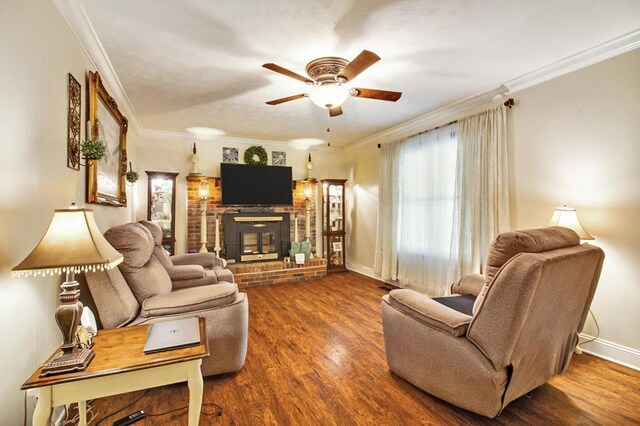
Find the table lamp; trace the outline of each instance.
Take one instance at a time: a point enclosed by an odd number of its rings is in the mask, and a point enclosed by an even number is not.
[[[583,228],[578,219],[576,209],[568,207],[565,205],[562,207],[556,207],[554,213],[547,226],[559,226],[571,229],[578,234],[581,240],[592,240],[596,239],[592,236]]]
[[[110,269],[122,262],[123,256],[112,247],[103,236],[95,221],[92,209],[79,209],[73,204],[67,209],[57,209],[43,238],[28,256],[18,265],[12,269],[12,276],[42,276],[66,273],[66,281],[61,285],[60,303],[55,313],[56,321],[63,335],[63,343],[59,351],[42,370],[41,376],[84,370],[94,357],[92,348],[76,348],[75,335],[84,306],[79,300],[78,283],[75,279],[75,273]]]

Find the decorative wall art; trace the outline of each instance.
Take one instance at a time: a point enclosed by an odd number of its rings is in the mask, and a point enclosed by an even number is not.
[[[268,159],[267,153],[265,149],[261,146],[252,146],[246,149],[244,155],[244,160],[245,164],[254,165],[261,165],[263,166],[267,165]]]
[[[106,155],[98,161],[89,161],[87,168],[87,202],[122,207],[126,207],[126,190],[125,177],[127,170],[126,137],[128,126],[128,120],[120,111],[114,98],[110,96],[102,82],[100,75],[96,72],[89,72],[89,107],[90,139],[101,139],[106,147]]]
[[[277,166],[286,166],[286,152],[282,151],[272,151],[272,165]]]
[[[223,163],[238,163],[239,159],[239,155],[238,150],[237,148],[227,147],[223,147]]]
[[[80,170],[80,157],[81,125],[81,85],[69,72],[68,77],[68,128],[67,151],[67,167],[76,170]]]

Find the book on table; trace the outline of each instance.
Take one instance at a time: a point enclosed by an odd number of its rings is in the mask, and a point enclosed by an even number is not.
[[[149,330],[144,348],[144,353],[147,354],[171,350],[198,345],[200,341],[199,317],[190,317],[187,318],[157,322],[152,324]]]

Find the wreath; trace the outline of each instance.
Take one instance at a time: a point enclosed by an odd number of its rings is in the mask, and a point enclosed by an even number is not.
[[[244,157],[244,163],[251,165],[267,165],[268,158],[266,150],[261,146],[252,146],[245,150]]]

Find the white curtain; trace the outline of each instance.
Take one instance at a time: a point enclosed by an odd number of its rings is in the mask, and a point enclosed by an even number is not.
[[[398,265],[397,242],[398,229],[397,225],[398,201],[398,188],[400,166],[399,159],[400,143],[393,143],[382,146],[382,159],[380,168],[379,201],[376,246],[374,262],[374,273],[386,280],[397,280]]]
[[[482,271],[490,242],[501,232],[509,230],[509,209],[506,107],[499,106],[461,120],[457,124],[426,132],[383,147],[382,154],[378,220],[374,272],[383,279],[397,281],[401,287],[409,287],[432,296],[440,296],[446,293],[451,283],[464,274]]]
[[[455,124],[423,133],[384,147],[381,171],[378,235],[374,271],[384,279],[398,280],[401,287],[409,287],[430,295],[442,295],[446,281],[450,255],[454,207],[457,144]]]
[[[501,105],[459,121],[459,138],[456,173],[455,219],[451,244],[451,255],[448,281],[452,281],[466,274],[483,272],[485,267],[487,251],[492,240],[500,233],[510,230],[509,216],[508,165],[507,140],[506,107]]]

